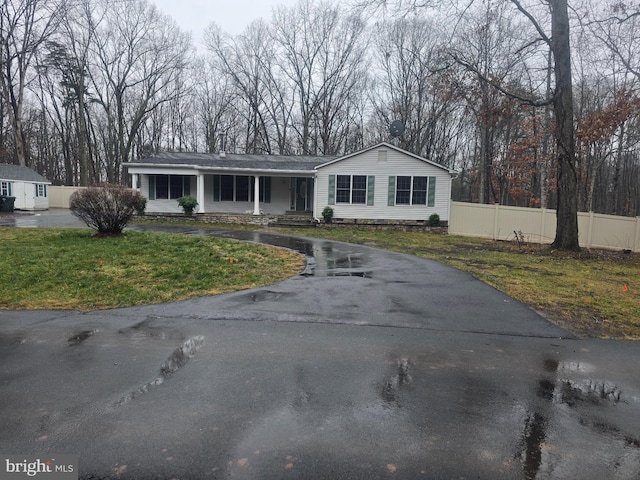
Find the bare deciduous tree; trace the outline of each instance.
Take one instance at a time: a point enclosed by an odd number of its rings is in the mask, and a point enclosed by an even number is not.
[[[379,34],[375,39],[377,58],[382,70],[372,91],[372,101],[383,132],[387,132],[387,126],[396,120],[403,121],[405,132],[396,140],[400,147],[452,168],[457,149],[458,117],[461,112],[459,93],[447,67],[450,61],[442,55],[443,34],[433,20],[409,18],[378,25]],[[389,139],[387,134],[383,139]]]
[[[339,113],[359,94],[355,90],[362,85],[361,80],[366,74],[364,69],[365,53],[363,40],[364,22],[357,16],[344,16],[340,9],[325,2],[316,3],[311,0],[302,0],[291,9],[281,7],[275,12],[273,37],[281,52],[281,67],[295,88],[297,119],[295,128],[298,134],[302,154],[319,152],[332,155],[341,149],[340,133],[341,125],[337,122]]]
[[[207,30],[206,43],[209,50],[214,56],[222,74],[230,78],[233,86],[237,89],[239,99],[244,104],[239,110],[246,123],[246,131],[244,151],[250,153],[272,153],[271,139],[269,129],[269,113],[267,108],[269,104],[272,93],[268,87],[267,82],[272,75],[270,60],[274,55],[273,47],[270,42],[268,29],[264,21],[255,21],[245,30],[244,34],[234,38],[229,35],[223,34],[219,27],[213,25]]]
[[[0,86],[4,100],[7,106],[12,127],[17,159],[20,165],[26,166],[28,162],[28,154],[23,123],[23,117],[25,102],[25,91],[31,75],[35,57],[41,46],[54,35],[65,12],[66,0],[4,0],[0,5]]]
[[[103,109],[106,121],[103,127],[107,182],[114,183],[123,180],[121,164],[131,159],[137,134],[148,116],[154,109],[176,97],[179,92],[174,88],[183,71],[187,67],[191,45],[190,37],[180,31],[174,21],[161,13],[146,0],[134,0],[127,2],[103,0],[99,8],[94,8],[92,13],[99,21],[88,20],[88,24],[96,24],[93,44],[94,64],[89,72],[98,103]]]

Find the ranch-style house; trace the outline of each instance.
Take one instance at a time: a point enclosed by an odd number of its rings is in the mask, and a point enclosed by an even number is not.
[[[126,164],[134,188],[138,188],[147,199],[147,213],[182,213],[176,199],[188,195],[195,197],[198,203],[196,212],[200,214],[221,214],[283,215],[293,213],[312,215],[314,219],[321,220],[324,207],[331,206],[335,219],[374,221],[426,221],[435,212],[444,223],[449,219],[451,181],[454,171],[387,143],[382,143],[351,154],[339,157],[230,154],[222,152],[214,154],[192,153],[164,153]]]

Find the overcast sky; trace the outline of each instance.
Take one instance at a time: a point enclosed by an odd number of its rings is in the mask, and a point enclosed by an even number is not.
[[[298,0],[151,0],[165,13],[172,17],[180,26],[183,30],[192,32],[194,41],[198,46],[202,39],[202,31],[212,22],[216,22],[224,32],[235,34],[242,33],[246,26],[254,20],[260,18],[270,19],[273,6],[284,5],[289,7],[296,4]]]

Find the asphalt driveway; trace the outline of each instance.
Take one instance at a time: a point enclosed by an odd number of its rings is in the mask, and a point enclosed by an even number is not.
[[[267,479],[482,478],[635,479],[640,477],[640,343],[576,339],[516,301],[461,272],[432,261],[344,243],[260,233],[174,227],[169,230],[190,234],[212,234],[293,248],[307,255],[308,268],[298,276],[265,288],[177,303],[86,313],[62,311],[0,311],[0,454],[78,454],[81,478],[150,479],[262,478]],[[24,220],[23,226],[78,226],[55,212]]]

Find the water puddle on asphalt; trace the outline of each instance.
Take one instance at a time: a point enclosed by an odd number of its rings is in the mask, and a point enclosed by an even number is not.
[[[396,371],[384,384],[381,393],[383,400],[388,403],[393,403],[398,401],[398,396],[402,388],[411,382],[412,378],[409,372],[410,361],[406,358],[400,358],[397,362]]]
[[[221,237],[250,242],[263,244],[290,249],[306,256],[314,256],[314,243],[311,241],[295,237],[284,236],[253,231],[231,231],[218,232],[214,235]]]
[[[246,295],[247,298],[252,302],[273,301],[278,300],[289,297],[295,296],[295,292],[279,292],[268,290],[258,290],[260,291],[253,292]]]
[[[350,277],[369,278],[373,278],[373,272],[369,271],[330,271],[326,273],[328,277]]]
[[[582,381],[562,380],[560,388],[560,401],[570,406],[574,406],[579,403],[600,404],[606,403],[617,404],[621,399],[622,393],[617,386],[608,382],[587,380]]]
[[[523,471],[525,480],[532,480],[536,478],[542,464],[542,447],[546,437],[547,420],[538,413],[530,413],[525,421],[523,440],[524,445],[523,452]]]
[[[338,255],[330,249],[330,256],[324,256],[327,250],[323,248],[323,258],[324,262],[323,269],[327,277],[348,277],[373,278],[375,272],[363,268],[367,262],[360,254],[349,253]]]
[[[153,321],[157,318],[153,317],[149,317],[144,320],[140,321],[134,325],[120,329],[118,333],[126,336],[132,340],[140,342],[150,338],[155,338],[163,340],[169,339],[173,339],[181,341],[185,338],[180,331],[176,329],[153,325]]]
[[[75,346],[80,344],[99,331],[96,329],[91,330],[87,330],[76,333],[69,337],[68,342],[69,346]]]
[[[539,381],[538,390],[538,396],[555,403],[564,404],[573,407],[580,403],[595,404],[601,404],[606,403],[615,404],[621,400],[622,392],[615,384],[606,381],[589,379],[573,380],[561,377],[570,374],[587,374],[595,371],[595,366],[590,363],[569,361],[562,362],[552,359],[546,359],[543,363],[544,370],[554,375],[554,379],[545,378]]]
[[[598,452],[602,457],[602,462],[607,462],[607,455],[617,456],[622,463],[628,463],[628,459],[640,456],[640,440],[623,432],[621,428],[605,421],[593,409],[617,407],[625,402],[622,390],[615,383],[587,378],[571,379],[572,375],[587,376],[597,370],[595,366],[586,362],[562,361],[550,358],[543,361],[543,370],[549,374],[538,381],[536,395],[545,401],[535,410],[527,413],[521,440],[520,455],[525,479],[535,479],[547,462],[552,461],[553,455],[549,456],[543,453],[548,449],[549,436],[556,437],[566,435],[569,430],[577,430],[573,435],[579,440],[586,435],[593,442],[599,442],[610,447],[611,451]],[[556,409],[560,409],[561,415],[556,415]],[[578,429],[584,429],[583,433],[577,433]]]
[[[547,379],[541,379],[538,384],[538,388],[537,393],[538,397],[539,397],[550,402],[554,401],[555,387],[555,382]]]
[[[190,359],[195,355],[204,343],[204,336],[194,336],[185,341],[184,343],[173,351],[166,361],[161,364],[159,374],[154,380],[125,395],[117,402],[116,406],[121,406],[146,393],[152,388],[161,385],[172,375],[187,364]]]
[[[10,218],[0,218],[0,226],[3,226],[19,228],[33,228],[38,227],[37,219],[30,215],[28,216],[26,215],[22,216],[23,215]]]

